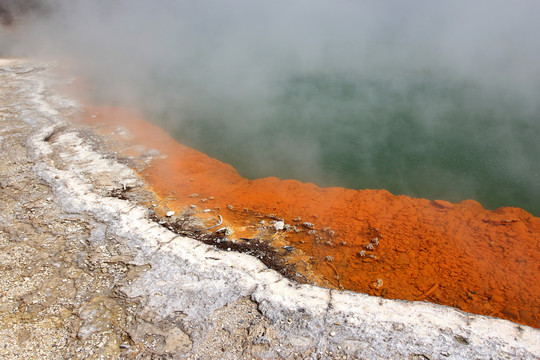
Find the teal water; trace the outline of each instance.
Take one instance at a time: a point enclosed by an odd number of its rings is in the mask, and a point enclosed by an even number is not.
[[[284,179],[293,178],[323,186],[338,186],[355,189],[386,189],[395,194],[456,202],[473,198],[489,209],[505,206],[519,206],[540,217],[540,55],[538,1],[512,2],[499,0],[474,3],[465,0],[436,2],[414,1],[306,1],[270,2],[238,1],[234,5],[221,1],[167,1],[159,6],[140,0],[124,2],[89,4],[79,1],[66,2],[42,19],[25,23],[28,28],[14,37],[0,32],[0,48],[14,52],[65,57],[96,87],[96,97],[110,103],[139,107],[152,119],[180,141],[234,166],[243,177],[252,178],[274,176]]]
[[[455,202],[473,198],[489,209],[505,206],[521,207],[536,215],[540,215],[540,110],[539,106],[501,88],[489,88],[463,79],[458,81],[437,74],[415,73],[407,77],[373,76],[344,76],[333,73],[304,73],[280,79],[270,92],[244,96],[226,96],[208,91],[190,92],[190,98],[171,114],[160,114],[170,119],[163,122],[180,142],[193,147],[234,166],[242,176],[253,179],[268,176],[312,182],[320,186],[337,186],[355,189],[386,189],[393,193]]]
[[[463,0],[435,2],[417,1],[237,1],[233,4],[221,1],[166,1],[159,5],[141,0],[121,2],[96,2],[74,1],[56,2],[47,16],[30,18],[8,32],[0,28],[0,52],[5,55],[40,54],[54,59],[65,58],[94,85],[97,100],[140,108],[182,142],[234,166],[242,176],[252,178],[275,176],[285,179],[293,178],[323,186],[339,186],[356,189],[386,189],[393,193],[455,202],[473,198],[492,210],[500,206],[519,206],[540,217],[540,42],[539,1],[486,1],[478,3]]]

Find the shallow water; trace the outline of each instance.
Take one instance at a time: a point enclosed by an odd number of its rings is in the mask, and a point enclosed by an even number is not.
[[[540,106],[510,89],[439,73],[418,71],[394,74],[379,72],[356,74],[309,72],[279,76],[262,92],[260,86],[249,93],[238,93],[232,88],[229,93],[198,86],[191,87],[178,109],[167,114],[158,114],[177,140],[234,166],[240,174],[251,179],[272,176],[284,179],[293,178],[323,186],[337,186],[355,189],[386,189],[393,193],[456,202],[466,199],[475,199],[491,210],[505,205],[519,207],[540,216],[540,166]]]

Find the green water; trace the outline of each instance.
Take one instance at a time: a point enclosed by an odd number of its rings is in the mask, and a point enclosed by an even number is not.
[[[236,94],[233,87],[230,95],[202,88],[198,91],[190,90],[188,98],[173,113],[159,115],[169,120],[163,122],[180,142],[198,149],[235,167],[240,174],[248,178],[274,176],[284,179],[293,178],[323,186],[338,186],[355,189],[386,189],[393,193],[432,199],[443,199],[455,202],[473,198],[490,210],[504,205],[521,207],[536,215],[540,216],[540,109],[538,105],[502,88],[484,86],[466,79],[455,80],[433,73],[411,73],[406,76],[345,76],[334,73],[304,73],[277,79],[269,91]]]
[[[31,18],[9,31],[0,31],[0,53],[7,56],[36,55],[66,60],[95,87],[95,98],[109,104],[135,106],[147,112],[147,116],[182,142],[234,166],[243,177],[254,178],[274,176],[284,179],[293,178],[323,186],[340,186],[355,189],[386,189],[393,193],[455,202],[473,198],[486,207],[519,206],[540,217],[540,55],[538,1],[513,2],[507,1],[406,1],[238,1],[233,5],[223,1],[167,1],[158,6],[147,1],[110,2],[63,1],[53,6],[46,16]]]

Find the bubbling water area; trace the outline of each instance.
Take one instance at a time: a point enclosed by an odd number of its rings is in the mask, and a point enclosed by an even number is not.
[[[127,128],[131,136],[122,140],[126,145],[118,151],[118,157],[139,158],[144,149],[157,149],[162,156],[154,158],[149,166],[138,173],[148,186],[162,201],[155,209],[164,213],[169,210],[199,212],[210,228],[220,222],[229,242],[248,242],[256,238],[267,242],[291,264],[305,281],[331,288],[349,290],[387,298],[431,302],[451,306],[472,313],[497,317],[540,328],[539,276],[540,272],[540,219],[519,208],[506,207],[487,211],[478,201],[468,200],[455,203],[392,194],[385,190],[355,190],[338,187],[321,188],[311,183],[269,177],[250,180],[243,177],[231,166],[177,142],[162,129],[143,120],[143,116],[135,111],[116,107],[89,107],[84,119],[85,123],[96,127],[104,135],[114,135],[119,126]],[[206,232],[216,231],[219,227],[214,227]]]

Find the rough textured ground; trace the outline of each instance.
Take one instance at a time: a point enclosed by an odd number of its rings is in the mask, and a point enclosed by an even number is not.
[[[0,235],[0,357],[14,359],[138,358],[241,359],[317,358],[332,359],[540,359],[540,331],[503,320],[471,315],[448,307],[418,302],[393,301],[357,294],[292,283],[248,255],[218,250],[194,240],[174,234],[149,218],[148,211],[132,200],[151,196],[129,167],[121,163],[105,150],[99,137],[67,122],[70,114],[78,110],[78,105],[56,95],[50,88],[57,81],[50,73],[51,64],[39,64],[18,60],[0,60]],[[117,198],[124,189],[130,189],[131,200]]]
[[[414,301],[423,300],[454,307],[472,313],[502,318],[540,329],[540,219],[518,208],[485,209],[476,201],[468,200],[455,204],[444,201],[413,198],[403,195],[395,196],[384,190],[357,190],[338,188],[322,188],[295,180],[268,178],[251,180],[241,177],[233,167],[198,151],[180,144],[161,129],[140,118],[132,108],[86,106],[83,123],[111,138],[119,137],[111,151],[123,159],[142,162],[139,173],[163,202],[154,201],[156,211],[165,214],[164,206],[181,214],[187,210],[200,216],[206,214],[209,220],[200,229],[216,224],[218,215],[222,217],[227,243],[249,247],[253,242],[244,239],[259,239],[275,248],[294,271],[290,271],[298,281],[341,290],[348,290],[386,298]],[[157,149],[161,156],[147,160]],[[280,220],[282,225],[282,230],[275,227]]]

